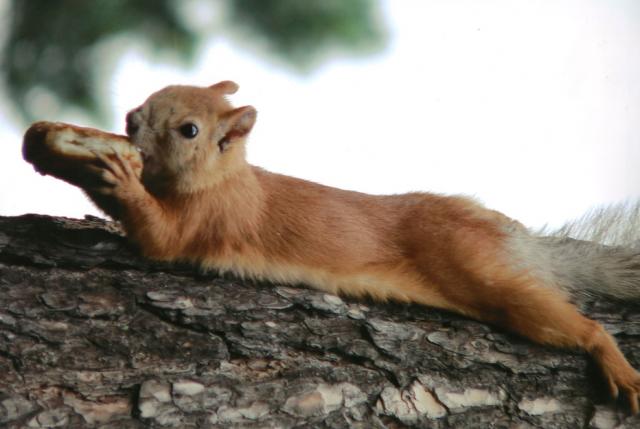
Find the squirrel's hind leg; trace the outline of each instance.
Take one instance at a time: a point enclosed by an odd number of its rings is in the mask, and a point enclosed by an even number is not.
[[[588,352],[600,367],[614,397],[621,391],[625,394],[629,402],[631,410],[636,415],[639,411],[640,375],[629,363],[623,355],[612,336],[606,332],[601,324],[582,315],[574,305],[568,302],[561,292],[547,287],[529,283],[530,284],[509,285],[499,292],[502,296],[498,320],[495,320],[495,313],[479,315],[538,343],[561,347],[579,348]]]

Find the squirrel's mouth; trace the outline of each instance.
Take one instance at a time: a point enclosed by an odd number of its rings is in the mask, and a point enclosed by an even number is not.
[[[136,145],[134,145],[135,149],[140,155],[144,163],[145,162],[151,157],[140,147],[141,146]]]

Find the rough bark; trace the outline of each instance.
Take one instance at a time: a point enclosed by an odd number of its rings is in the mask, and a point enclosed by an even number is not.
[[[303,288],[261,284],[199,272],[191,267],[162,265],[143,260],[131,250],[112,224],[97,219],[75,220],[30,215],[0,219],[0,427],[93,427],[116,428],[161,427],[329,427],[333,428],[472,427],[639,427],[640,421],[609,400],[602,382],[585,354],[548,349],[476,322],[447,313],[416,306],[347,300]],[[625,303],[598,302],[587,304],[587,312],[614,333],[632,364],[640,367],[640,310]]]

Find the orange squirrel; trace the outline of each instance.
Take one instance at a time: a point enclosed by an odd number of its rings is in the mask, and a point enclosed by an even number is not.
[[[614,398],[621,391],[626,395],[633,413],[639,412],[640,374],[628,363],[613,339],[600,324],[581,315],[569,299],[587,289],[621,298],[640,298],[640,252],[623,246],[606,246],[560,237],[543,237],[530,233],[524,226],[500,213],[485,208],[468,198],[424,193],[378,196],[342,190],[287,176],[271,173],[245,162],[245,141],[256,120],[256,110],[250,106],[233,108],[224,96],[236,92],[239,86],[228,80],[209,87],[170,86],[151,95],[142,105],[127,114],[127,134],[145,157],[141,179],[123,158],[98,155],[104,164],[101,174],[108,186],[88,191],[99,207],[106,196],[118,200],[119,208],[101,207],[120,220],[128,236],[147,257],[160,260],[193,262],[205,268],[231,272],[240,276],[289,283],[302,283],[332,293],[418,303],[452,311],[508,329],[539,343],[584,349],[598,362]]]

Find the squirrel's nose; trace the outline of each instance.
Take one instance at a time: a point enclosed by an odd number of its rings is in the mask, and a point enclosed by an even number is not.
[[[140,128],[134,117],[134,115],[135,111],[130,111],[126,116],[126,126],[125,130],[128,136],[133,136],[139,129]]]

